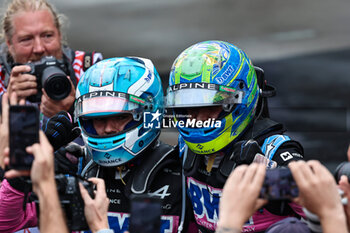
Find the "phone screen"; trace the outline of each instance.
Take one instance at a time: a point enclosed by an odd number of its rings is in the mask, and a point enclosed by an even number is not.
[[[29,154],[25,150],[27,146],[30,146],[39,141],[39,114],[38,109],[34,106],[28,106],[16,105],[14,106],[10,106],[9,113],[9,131],[10,143],[10,167],[15,169],[24,170],[30,170],[32,163],[34,159],[33,155]]]
[[[161,224],[161,203],[160,199],[147,196],[133,196],[131,203],[131,207],[130,220],[129,229],[130,233],[159,233]]]
[[[268,169],[266,172],[265,179],[260,193],[260,197],[270,200],[289,200],[293,198],[298,196],[299,192],[298,188],[294,180],[289,168],[277,168],[273,169]]]

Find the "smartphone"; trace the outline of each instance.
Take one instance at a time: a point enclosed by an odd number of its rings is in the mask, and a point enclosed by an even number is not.
[[[281,168],[268,169],[266,172],[265,179],[262,188],[260,192],[260,197],[265,199],[272,200],[291,200],[299,195],[299,191],[291,173],[290,169],[286,167],[279,167]]]
[[[159,233],[161,225],[161,199],[147,195],[136,195],[131,197],[131,203],[130,217],[129,226],[129,233]]]
[[[10,167],[14,169],[21,170],[30,170],[34,157],[26,152],[26,147],[34,144],[35,143],[39,142],[39,112],[36,106],[18,105],[12,105],[9,109],[9,130],[10,158]]]

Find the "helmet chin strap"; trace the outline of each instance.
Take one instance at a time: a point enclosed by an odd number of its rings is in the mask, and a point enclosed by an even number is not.
[[[124,180],[123,181],[122,171],[124,171],[126,167],[123,165],[122,166],[118,166],[117,169],[119,171],[119,175],[120,179],[124,185],[125,187],[126,184]]]
[[[213,166],[216,156],[216,154],[213,154],[209,156],[206,169],[208,171],[206,172],[211,172]]]
[[[206,169],[207,172],[210,173],[213,167],[217,167],[213,164],[215,164],[215,160],[219,157],[223,157],[224,153],[220,151],[218,152],[217,152],[213,154],[208,155],[208,157]]]
[[[212,154],[211,156],[210,154],[208,159],[206,168],[207,172],[211,172],[216,156],[216,154]]]

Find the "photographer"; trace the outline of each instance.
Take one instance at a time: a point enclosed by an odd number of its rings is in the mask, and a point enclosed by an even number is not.
[[[58,197],[54,178],[53,159],[53,151],[51,146],[44,134],[40,131],[40,143],[27,148],[27,152],[34,155],[34,159],[31,171],[22,171],[10,170],[5,173],[5,178],[10,179],[22,176],[30,176],[33,184],[33,189],[37,194],[42,204],[40,217],[42,221],[40,227],[43,232],[52,232],[59,228],[63,232],[68,232],[63,216]],[[1,222],[0,231],[3,232],[15,231],[26,227],[24,223],[33,224],[37,220],[32,218],[34,214],[35,207],[35,203],[27,203],[25,207],[22,205],[24,194],[11,187],[8,181],[4,180],[1,185],[0,190],[0,196],[2,204],[7,205],[6,202],[10,204],[10,208],[6,208],[6,218],[1,217]],[[2,113],[1,117],[0,146],[1,168],[4,169],[9,163],[9,150],[8,146],[9,136],[9,103],[15,106],[18,102],[16,93],[12,93],[10,97],[5,93],[2,99]],[[22,100],[18,103],[23,106],[24,100]],[[13,205],[13,203],[18,203],[18,205]]]
[[[323,233],[339,232],[347,232],[346,220],[345,215],[335,181],[331,173],[318,161],[299,161],[293,162],[288,165],[292,173],[294,179],[299,189],[299,196],[293,200],[318,216],[321,222]],[[220,216],[216,232],[220,233],[228,232],[233,233],[240,232],[244,224],[253,213],[268,201],[258,197],[264,180],[265,172],[265,167],[254,163],[248,166],[244,165],[239,166],[232,172],[227,181],[223,190],[222,198],[220,202]]]
[[[10,93],[16,92],[19,99],[31,99],[28,97],[33,97],[40,102],[40,110],[46,117],[50,117],[62,110],[68,111],[72,106],[75,99],[75,87],[81,76],[88,67],[102,58],[101,53],[87,53],[80,51],[75,51],[62,44],[62,37],[60,17],[50,4],[45,0],[12,0],[9,4],[2,20],[2,35],[5,42],[0,47],[0,95],[6,91]],[[48,93],[43,89],[41,89],[41,76],[33,67],[38,70],[43,69],[45,65],[37,66],[24,65],[29,62],[34,63],[40,63],[45,64],[40,60],[47,56],[53,56],[53,58],[58,59],[64,64],[69,82],[65,88],[71,91],[65,94],[63,99],[60,98],[56,99],[49,98],[55,93]],[[57,83],[62,83],[64,80]]]
[[[40,203],[40,228],[41,232],[56,232],[58,228],[62,232],[69,232],[65,222],[62,209],[59,200],[54,175],[53,149],[42,131],[40,131],[40,144],[35,144],[31,147],[27,147],[27,152],[34,155],[34,159],[30,173],[33,189],[33,190],[38,196]],[[5,177],[12,178],[27,175],[26,172],[11,170],[5,173]],[[10,213],[15,210],[8,210],[9,214]],[[8,226],[13,226],[10,222]],[[7,182],[3,185],[9,185]],[[0,193],[1,196],[5,193]]]
[[[37,194],[40,204],[40,231],[44,233],[49,232],[68,232],[68,230],[59,199],[54,175],[53,156],[53,151],[51,146],[43,132],[40,132],[40,143],[27,148],[27,152],[33,154],[35,158],[30,173],[30,175],[33,187],[33,191]],[[109,200],[106,196],[104,181],[102,179],[92,178],[89,180],[94,183],[97,187],[95,198],[91,198],[87,191],[81,183],[79,184],[83,200],[84,198],[85,206],[84,211],[89,226],[93,233],[106,232],[104,233],[113,232],[112,230],[107,230],[108,228],[107,212],[109,204]],[[10,170],[5,173],[5,178],[12,178],[29,175],[27,171],[22,171]],[[22,211],[7,210],[7,213],[12,213],[17,214]],[[5,152],[5,157],[8,157],[8,147]],[[36,207],[34,206],[28,205],[28,210]],[[8,226],[14,225],[13,223],[7,222]],[[4,163],[8,164],[8,159],[6,159]],[[0,196],[6,193],[0,192]],[[6,180],[4,186],[8,185]],[[6,231],[11,229],[7,228]],[[9,192],[5,194],[11,194]]]
[[[42,232],[53,232],[60,228],[60,232],[68,232],[63,216],[59,201],[54,177],[53,154],[52,148],[45,136],[43,132],[40,132],[40,144],[35,144],[31,147],[27,147],[27,152],[34,155],[34,159],[31,171],[22,171],[10,170],[5,173],[5,177],[10,179],[22,176],[26,176],[30,175],[34,190],[38,196],[41,203],[40,208],[40,217],[41,221],[40,228]],[[26,227],[25,223],[33,224],[36,220],[30,220],[33,215],[32,210],[36,210],[34,203],[26,203],[26,212],[23,212],[23,205],[13,205],[13,203],[23,203],[23,198],[24,194],[20,194],[17,190],[11,187],[7,180],[4,180],[1,185],[0,192],[1,201],[11,203],[11,208],[6,209],[6,218],[1,218],[2,223],[0,229],[1,232],[15,231]],[[1,135],[1,168],[5,169],[5,165],[9,165],[8,130],[8,108],[8,94],[5,93],[2,100]],[[13,93],[10,98],[10,104],[17,104],[17,98],[16,93]],[[23,104],[23,100],[19,102]]]
[[[204,41],[191,46],[182,52],[174,62],[169,77],[169,87],[167,93],[167,103],[166,107],[172,110],[178,124],[180,154],[183,159],[183,168],[187,183],[188,195],[191,200],[197,225],[201,232],[215,232],[219,213],[220,196],[226,180],[235,167],[242,164],[249,164],[255,161],[260,161],[269,167],[286,166],[290,161],[303,159],[303,149],[299,142],[295,141],[285,134],[286,129],[283,125],[270,119],[267,104],[267,98],[275,95],[275,89],[267,84],[262,69],[253,66],[252,62],[242,50],[228,42],[220,41]],[[260,232],[266,230],[268,226],[281,219],[290,216],[300,217],[303,213],[300,207],[294,203],[276,202],[270,202],[260,211],[255,212],[242,230],[248,232]]]
[[[4,175],[9,180],[26,176],[30,176],[34,192],[37,194],[40,204],[40,228],[41,232],[53,232],[59,230],[59,232],[68,232],[67,226],[63,216],[61,205],[58,196],[54,173],[53,149],[42,131],[40,133],[40,143],[26,148],[27,152],[34,155],[34,160],[30,171],[10,170],[3,174],[5,167],[9,165],[8,131],[9,103],[15,105],[18,103],[16,93],[12,93],[11,97],[8,99],[8,93],[4,93],[2,101],[2,114],[0,128],[0,152],[0,163],[2,171],[1,181]],[[6,213],[6,218],[1,217],[0,232],[5,232],[18,230],[30,226],[36,225],[36,207],[33,201],[26,203],[24,208],[22,199],[26,199],[25,194],[19,192],[15,189],[11,187],[8,181],[5,179],[1,186],[0,191],[1,203],[7,207],[2,209],[1,216]],[[93,232],[102,232],[101,229],[108,229],[107,212],[109,201],[106,195],[104,181],[100,179],[92,178],[90,179],[97,187],[96,195],[94,199],[90,197],[87,190],[80,184],[81,193],[85,203],[85,213],[87,221]],[[23,105],[23,100],[18,104]],[[113,232],[105,230],[104,232]]]
[[[250,165],[242,165],[236,168],[230,175],[227,180],[223,189],[222,196],[220,202],[220,217],[218,221],[218,225],[216,231],[218,233],[230,232],[232,233],[236,232],[239,233],[245,223],[253,213],[267,203],[267,200],[265,200],[258,198],[264,179],[266,168],[263,164],[254,163]]]
[[[318,216],[324,233],[331,233],[336,229],[337,232],[348,232],[346,222],[346,218],[336,183],[332,174],[318,161],[310,161],[306,162],[302,161],[299,161],[288,164],[293,175],[293,177],[299,189],[299,196],[295,201],[310,211]]]
[[[109,201],[106,194],[105,183],[103,179],[95,178],[90,178],[89,181],[93,182],[96,186],[96,191],[94,200],[91,198],[87,191],[82,184],[79,184],[81,194],[85,204],[85,208],[84,209],[86,220],[89,226],[92,233],[113,233],[114,231],[109,229],[107,214],[108,211]]]

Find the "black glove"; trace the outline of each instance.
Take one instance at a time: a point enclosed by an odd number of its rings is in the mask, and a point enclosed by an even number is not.
[[[80,135],[81,130],[77,127],[74,128],[74,126],[71,120],[70,114],[64,111],[61,111],[49,119],[46,124],[44,128],[44,132],[53,147],[55,151],[59,149],[61,147],[72,141],[77,137]]]
[[[78,164],[79,160],[78,159],[84,155],[84,151],[83,147],[73,142],[70,142],[66,147],[62,147],[57,150],[54,154],[55,164],[55,173],[60,174],[58,173],[67,174],[72,174],[70,173],[76,174],[78,170]]]
[[[237,165],[244,164],[251,164],[253,161],[257,153],[264,155],[263,154],[259,145],[256,141],[251,139],[252,140],[244,141],[238,141],[233,147],[233,154],[231,155],[231,159],[235,161]]]

